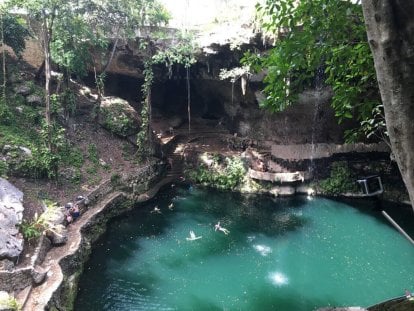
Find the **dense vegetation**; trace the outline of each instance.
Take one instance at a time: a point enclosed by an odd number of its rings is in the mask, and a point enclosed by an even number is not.
[[[386,140],[385,125],[382,106],[376,78],[372,55],[367,41],[361,6],[349,0],[306,0],[302,1],[286,0],[267,1],[262,5],[257,5],[258,16],[262,26],[266,33],[274,38],[275,42],[274,47],[269,51],[261,55],[250,52],[245,55],[242,62],[249,65],[253,71],[266,71],[264,92],[266,99],[260,104],[274,112],[283,110],[296,101],[299,93],[305,88],[311,87],[320,89],[326,85],[333,90],[332,106],[340,122],[349,118],[355,118],[360,121],[361,127],[347,133],[348,140],[356,140],[361,133],[369,137],[373,135],[380,139]]]

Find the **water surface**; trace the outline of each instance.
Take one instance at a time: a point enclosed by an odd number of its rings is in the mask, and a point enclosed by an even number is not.
[[[414,288],[414,247],[393,228],[369,205],[357,207],[327,199],[299,197],[284,199],[273,199],[261,196],[249,196],[191,188],[189,189],[176,188],[165,191],[153,202],[111,222],[107,232],[94,250],[81,279],[75,310],[290,310],[310,310],[324,306],[368,306],[382,300],[403,294],[405,288]],[[414,218],[411,210],[400,210],[390,207],[390,214],[398,215],[404,226],[414,233]],[[231,232],[227,235],[214,231],[214,226],[218,221]],[[186,240],[191,230],[203,238],[193,241]],[[150,213],[156,204],[162,213]],[[173,211],[168,208],[170,202],[174,204]]]

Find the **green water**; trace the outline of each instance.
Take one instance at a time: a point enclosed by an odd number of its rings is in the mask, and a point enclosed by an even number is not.
[[[367,306],[388,298],[402,295],[405,288],[414,289],[414,247],[394,229],[384,221],[380,213],[373,211],[371,206],[356,207],[326,199],[299,197],[288,199],[273,199],[266,197],[238,195],[207,190],[174,188],[163,192],[155,201],[113,221],[105,235],[96,246],[81,278],[75,310],[276,310],[283,311],[310,310],[324,306]],[[390,214],[398,215],[404,226],[414,233],[414,216],[410,210],[390,208]],[[218,221],[231,232],[227,235],[214,231],[214,226]],[[191,230],[203,238],[193,241],[186,240]],[[162,214],[150,212],[156,204],[161,209]],[[175,207],[172,211],[167,208],[172,201]]]

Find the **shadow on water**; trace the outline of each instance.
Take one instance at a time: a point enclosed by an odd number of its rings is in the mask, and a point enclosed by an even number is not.
[[[386,201],[382,201],[378,198],[374,197],[373,198],[361,199],[342,199],[337,201],[342,202],[353,208],[361,213],[368,215],[376,219],[381,223],[390,227],[396,230],[390,222],[382,215],[381,210],[387,212],[409,236],[411,236],[414,240],[414,214],[412,209],[410,205],[402,204]]]
[[[249,304],[246,310],[266,310],[289,311],[304,311],[315,310],[318,308],[326,306],[326,301],[331,301],[330,305],[333,306],[338,305],[335,301],[335,297],[325,297],[322,299],[308,298],[306,292],[299,292],[291,289],[277,288],[270,289],[265,287],[260,287],[251,291],[251,295],[249,295]]]

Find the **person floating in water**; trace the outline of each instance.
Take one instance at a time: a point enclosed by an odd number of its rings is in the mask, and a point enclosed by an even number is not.
[[[157,207],[159,206],[157,204],[151,212],[152,213],[156,213],[161,214],[161,210]]]
[[[173,202],[172,204],[171,202],[168,206],[169,211],[170,210],[173,210],[174,206]]]
[[[215,231],[217,231],[217,230],[221,231],[226,235],[227,235],[231,232],[225,228],[221,227],[220,222],[219,222],[215,225],[214,229],[215,227]]]
[[[195,232],[191,230],[190,233],[190,237],[187,237],[186,240],[191,241],[199,239],[203,238],[201,237],[203,236],[199,236],[197,237],[195,233],[193,233]]]

